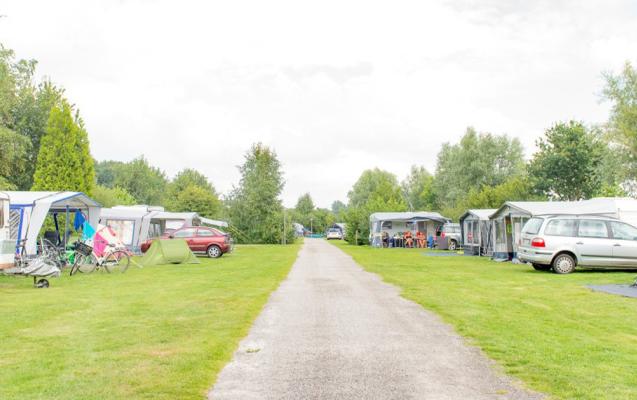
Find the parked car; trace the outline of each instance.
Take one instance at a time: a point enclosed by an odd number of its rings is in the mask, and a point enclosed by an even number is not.
[[[611,268],[637,268],[637,228],[631,225],[612,218],[585,216],[563,216],[536,217],[532,218],[523,226],[518,251],[518,259],[532,264],[536,270],[552,270],[559,274],[565,274],[573,272],[576,266]]]
[[[460,224],[456,223],[446,223],[438,228],[436,233],[437,241],[442,240],[448,242],[448,249],[452,251],[456,250],[460,247],[461,241],[461,231]]]
[[[329,240],[333,239],[340,240],[344,238],[340,229],[333,228],[329,228],[326,235],[326,239]]]
[[[160,238],[163,239],[174,239],[172,238],[184,239],[193,253],[202,253],[207,255],[212,258],[217,258],[228,252],[232,251],[233,243],[230,235],[213,228],[205,227],[185,227],[178,229],[165,232]],[[145,254],[154,239],[151,239],[141,244],[141,251]]]

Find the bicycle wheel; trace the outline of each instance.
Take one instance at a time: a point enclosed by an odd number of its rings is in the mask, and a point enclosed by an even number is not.
[[[89,273],[93,272],[96,268],[97,262],[92,255],[87,256],[76,252],[74,262],[72,266],[70,271],[70,275],[73,275],[78,272]]]
[[[55,245],[47,239],[42,239],[38,245],[38,254],[44,255],[51,261],[55,263],[58,268],[62,269],[66,265],[65,258],[60,248]]]
[[[117,250],[107,255],[107,256],[102,264],[108,273],[117,272],[124,273],[128,268],[130,264],[130,257],[127,252],[121,250]]]

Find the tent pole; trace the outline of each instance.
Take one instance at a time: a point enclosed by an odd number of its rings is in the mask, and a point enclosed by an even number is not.
[[[70,216],[69,211],[69,207],[68,205],[66,206],[65,221],[64,241],[64,249],[66,249],[67,245],[68,238],[69,222],[69,218]]]
[[[53,215],[54,223],[57,235],[57,238],[58,242],[61,240],[60,234],[59,232],[59,228],[58,217],[57,219],[58,214],[57,213],[53,213]],[[59,244],[60,243],[55,243],[57,244],[55,245]]]

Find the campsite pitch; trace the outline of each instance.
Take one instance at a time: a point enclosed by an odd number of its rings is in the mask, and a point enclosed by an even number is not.
[[[577,271],[569,276],[535,271],[530,266],[491,262],[488,258],[470,257],[423,257],[420,249],[374,249],[366,246],[358,247],[348,245],[343,242],[331,242],[348,253],[367,270],[378,274],[386,281],[402,289],[402,295],[437,313],[454,326],[457,332],[471,340],[505,368],[506,372],[521,379],[535,390],[563,399],[622,399],[637,398],[637,375],[633,372],[637,361],[637,327],[633,321],[637,311],[637,299],[595,292],[585,286],[589,284],[632,283],[635,272],[603,271]]]
[[[50,289],[33,289],[31,278],[0,276],[0,399],[202,399],[213,382],[217,374],[229,359],[274,289],[287,274],[299,249],[298,245],[284,246],[238,246],[235,252],[218,259],[200,258],[201,264],[156,266],[139,269],[132,265],[126,274],[98,273],[68,277],[54,278]]]

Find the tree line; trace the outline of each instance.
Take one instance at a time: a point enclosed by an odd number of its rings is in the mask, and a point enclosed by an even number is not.
[[[634,195],[637,191],[637,70],[628,62],[619,74],[607,74],[602,97],[612,105],[608,122],[597,127],[580,121],[558,122],[548,128],[537,142],[537,150],[530,160],[524,160],[524,149],[517,139],[469,128],[458,143],[442,145],[433,174],[421,166],[414,165],[405,179],[399,182],[395,175],[377,168],[364,171],[348,193],[348,202],[335,201],[330,210],[316,207],[309,193],[302,195],[293,209],[285,210],[280,198],[284,185],[283,168],[274,150],[257,142],[246,153],[240,169],[241,179],[227,195],[220,195],[205,175],[195,169],[185,168],[170,180],[164,171],[151,165],[143,155],[128,162],[109,160],[98,162],[91,157],[87,130],[78,108],[66,98],[64,90],[49,79],[38,81],[34,78],[37,62],[33,60],[16,60],[13,51],[0,45],[0,190],[65,190],[85,192],[105,206],[133,204],[161,205],[172,211],[194,211],[205,217],[227,219],[238,242],[275,243],[293,239],[292,221],[321,233],[335,222],[347,222],[348,240],[353,241],[356,235],[363,244],[369,234],[368,220],[370,213],[383,211],[432,210],[455,219],[468,208],[494,208],[509,200],[574,200],[600,196]]]
[[[377,168],[364,171],[348,194],[348,203],[343,215],[348,228],[346,240],[366,244],[369,233],[369,215],[374,212],[389,211],[437,211],[455,220],[465,211],[472,208],[497,208],[507,201],[546,200],[576,200],[600,197],[635,196],[637,192],[637,71],[628,61],[621,72],[604,74],[606,82],[603,92],[603,99],[612,105],[608,122],[595,126],[581,121],[563,121],[551,125],[536,142],[537,150],[528,161],[524,159],[524,150],[519,140],[508,136],[476,131],[471,126],[457,144],[445,143],[438,154],[435,170],[433,174],[421,166],[413,166],[405,179],[400,182],[394,174]]]
[[[88,134],[78,108],[66,98],[64,89],[56,85],[48,78],[41,81],[35,79],[37,60],[16,60],[14,52],[0,44],[0,190],[80,191],[86,193],[105,207],[139,204],[163,206],[170,211],[192,211],[205,217],[229,219],[237,241],[253,243],[279,243],[286,237],[290,242],[295,234],[290,224],[284,229],[284,210],[280,197],[284,184],[282,168],[275,151],[261,144],[256,144],[246,153],[244,163],[240,168],[241,180],[227,196],[220,196],[214,186],[204,174],[192,168],[184,168],[170,180],[164,171],[150,164],[143,155],[128,162],[111,160],[95,161],[91,155]]]

